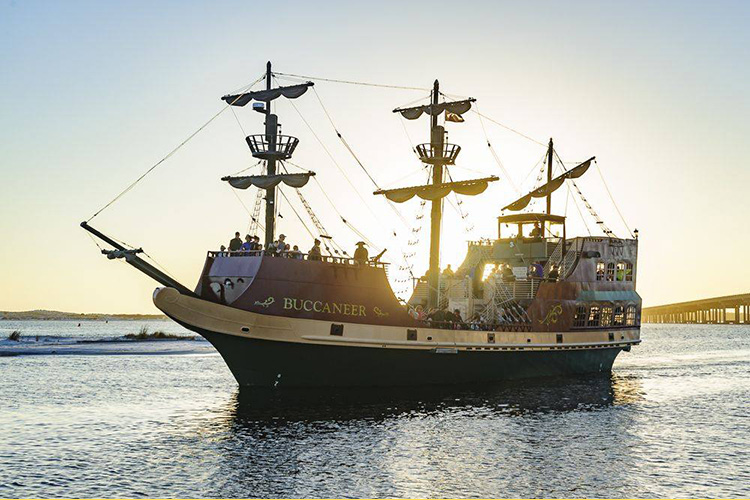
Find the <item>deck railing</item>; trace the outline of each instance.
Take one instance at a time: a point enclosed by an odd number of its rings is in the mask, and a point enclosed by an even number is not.
[[[382,268],[386,270],[389,263],[371,260],[365,263],[361,263],[350,257],[328,256],[322,255],[322,256],[310,258],[309,254],[299,252],[289,251],[277,253],[271,253],[263,250],[241,251],[230,251],[208,251],[207,256],[211,258],[222,257],[259,257],[264,256],[276,258],[283,258],[296,260],[319,261],[333,264],[353,266],[360,266],[365,265],[369,267]]]

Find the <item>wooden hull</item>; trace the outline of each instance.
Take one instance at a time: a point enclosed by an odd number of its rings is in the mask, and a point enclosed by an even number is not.
[[[342,335],[331,336],[331,322],[263,315],[185,296],[170,288],[160,288],[154,294],[154,303],[166,314],[185,327],[202,335],[215,346],[241,386],[266,387],[355,386],[400,386],[429,384],[482,383],[529,378],[609,372],[618,352],[640,342],[638,328],[619,331],[617,340],[609,340],[609,332],[567,332],[560,343],[555,332],[489,332],[420,328],[407,340],[407,328],[344,323]],[[490,333],[494,333],[494,342],[488,342]]]

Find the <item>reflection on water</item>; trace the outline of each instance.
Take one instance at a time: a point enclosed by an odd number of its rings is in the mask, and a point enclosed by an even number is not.
[[[637,411],[613,411],[618,407],[635,409],[642,398],[640,381],[634,377],[619,375],[515,382],[496,386],[462,386],[365,390],[347,389],[325,390],[240,390],[196,433],[211,434],[238,445],[224,448],[214,480],[220,488],[211,492],[226,496],[239,496],[244,494],[323,497],[338,496],[399,496],[412,497],[479,496],[579,495],[594,496],[601,484],[596,478],[607,469],[607,482],[623,487],[629,483],[625,469],[611,469],[611,461],[631,462],[637,460],[638,436],[629,431],[636,425]],[[596,473],[588,477],[586,464]],[[262,482],[258,476],[259,468],[263,470]]]
[[[295,421],[377,419],[397,418],[414,414],[425,415],[469,409],[487,414],[514,415],[555,412],[595,410],[614,405],[633,403],[642,397],[638,378],[615,375],[603,374],[590,377],[577,377],[534,380],[479,386],[433,386],[409,388],[343,389],[304,389],[296,390],[238,389],[231,400],[230,407],[235,421],[239,424],[270,421]]]
[[[289,390],[274,391],[240,390],[220,357],[197,342],[184,342],[179,349],[155,342],[134,345],[118,342],[79,345],[80,338],[115,338],[127,332],[100,325],[79,334],[76,325],[39,324],[39,331],[52,337],[59,328],[61,338],[49,342],[73,346],[40,355],[35,346],[12,346],[21,354],[0,359],[0,497],[667,497],[750,497],[750,421],[747,417],[750,398],[750,330],[746,327],[644,326],[644,344],[617,359],[613,375],[514,382],[500,385],[383,389]],[[32,323],[23,327],[32,336]]]

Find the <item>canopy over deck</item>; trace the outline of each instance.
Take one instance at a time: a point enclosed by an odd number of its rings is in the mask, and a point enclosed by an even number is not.
[[[563,238],[565,238],[565,223],[566,217],[564,216],[542,213],[524,213],[520,214],[504,215],[498,217],[498,238],[502,238],[502,224],[514,224],[518,226],[518,234],[520,237],[523,233],[522,229],[524,225],[533,224],[539,224],[542,229],[542,234],[533,237],[542,238],[544,234],[544,228],[553,224],[562,224],[563,228]]]
[[[565,222],[566,217],[564,216],[542,213],[523,213],[521,214],[516,214],[500,216],[498,218],[498,223],[518,224],[542,222],[561,223],[561,224]]]

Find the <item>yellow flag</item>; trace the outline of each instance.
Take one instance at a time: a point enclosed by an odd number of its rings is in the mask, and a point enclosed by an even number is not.
[[[448,121],[453,122],[460,123],[465,121],[461,115],[454,113],[450,112],[446,110],[445,113],[445,120]]]

